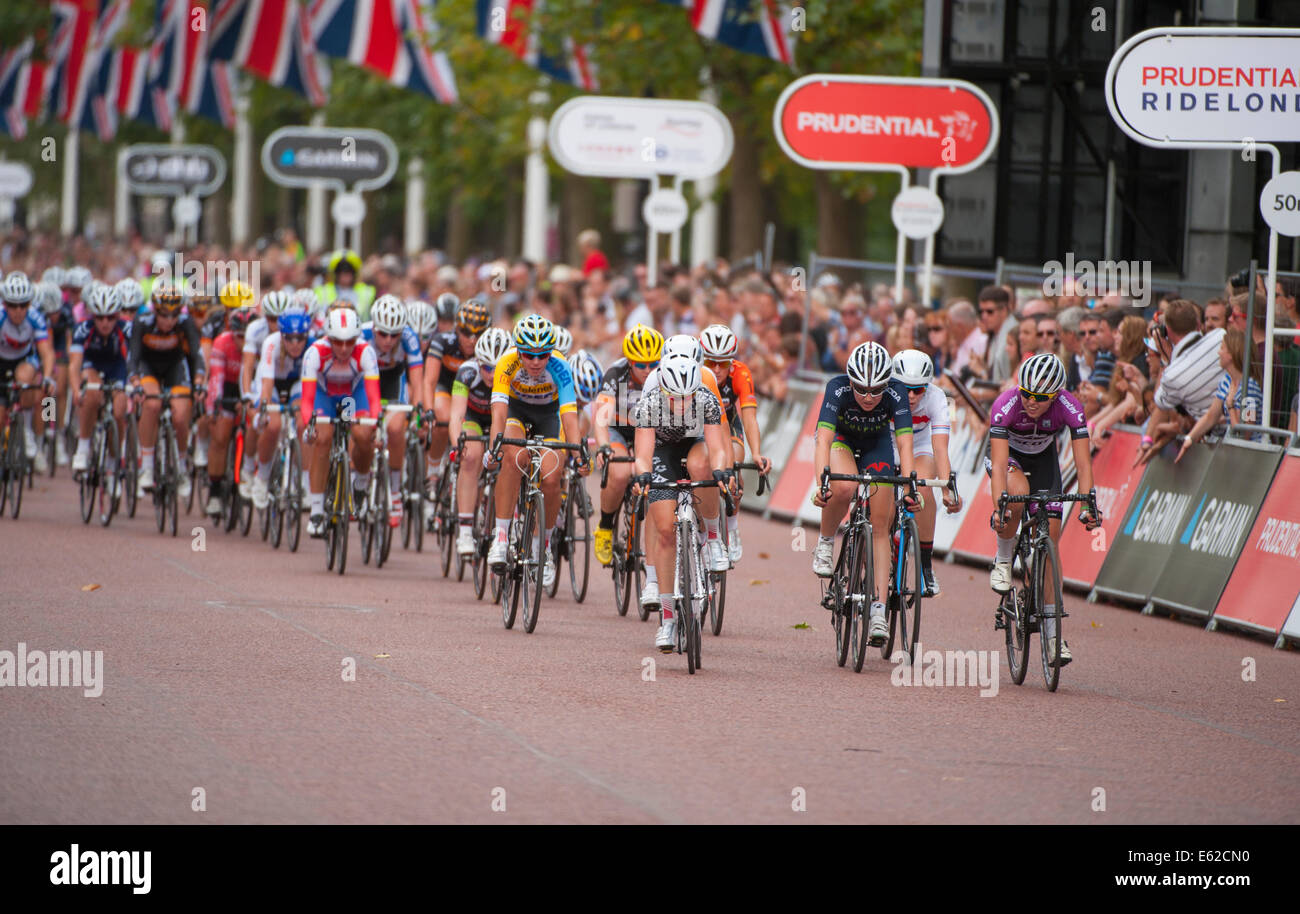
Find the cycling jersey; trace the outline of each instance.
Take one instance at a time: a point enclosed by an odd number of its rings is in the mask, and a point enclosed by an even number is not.
[[[231,405],[241,398],[240,381],[240,373],[242,353],[241,347],[233,334],[228,331],[219,335],[214,341],[211,347],[209,369],[210,374],[207,397],[209,411],[213,411],[219,399]]]
[[[723,408],[730,420],[736,418],[739,408],[758,407],[751,372],[745,364],[738,360],[732,360],[728,373],[717,379]]]
[[[722,411],[719,399],[710,391],[703,386],[688,398],[670,398],[680,401],[681,405],[676,410],[671,406],[669,396],[659,387],[643,392],[631,416],[632,425],[636,428],[654,428],[656,438],[656,447],[702,438],[705,425],[721,424]]]
[[[458,370],[453,385],[452,392],[453,396],[465,396],[467,400],[466,420],[478,421],[481,425],[485,420],[490,426],[490,410],[492,395],[492,383],[484,380],[480,365],[475,358],[463,363]]]
[[[260,355],[263,344],[271,332],[269,322],[266,317],[259,317],[249,323],[245,335],[245,341],[242,352],[246,354]]]
[[[556,353],[552,353],[539,374],[533,375],[526,370],[522,359],[516,350],[510,349],[497,365],[494,375],[491,403],[509,403],[513,400],[532,407],[550,407],[557,404],[559,415],[576,412],[576,394],[571,370],[567,362]]]
[[[631,374],[632,368],[628,359],[620,358],[611,365],[603,377],[601,389],[597,395],[598,414],[606,414],[611,438],[631,448],[634,440],[634,432],[631,420],[631,415],[643,393],[643,387],[634,381]]]
[[[128,369],[132,375],[147,374],[157,377],[163,374],[173,379],[182,376],[177,367],[184,362],[188,370],[187,380],[204,372],[198,329],[188,317],[180,317],[171,330],[164,332],[156,326],[157,314],[138,315],[131,332]],[[183,384],[187,381],[179,381],[171,385]]]
[[[211,310],[204,321],[200,335],[203,342],[210,343],[225,330],[226,320],[226,313],[223,307],[218,306]]]
[[[69,354],[82,354],[84,367],[93,368],[107,381],[125,381],[127,376],[127,362],[129,350],[129,337],[131,325],[119,318],[107,336],[96,332],[94,320],[86,320],[76,326],[69,350]]]
[[[915,410],[911,410],[911,417],[913,436],[913,456],[933,456],[934,452],[931,435],[935,433],[949,435],[951,431],[947,396],[935,384],[929,383]]]
[[[450,394],[458,370],[463,363],[472,357],[472,348],[470,356],[463,355],[457,331],[453,330],[436,332],[430,340],[427,351],[429,363],[439,362],[441,366],[436,387],[440,391]]]
[[[309,346],[304,357],[302,373],[301,422],[306,425],[313,410],[319,415],[334,417],[345,399],[350,398],[355,416],[377,417],[380,398],[378,364],[373,348],[363,340],[358,341],[347,360],[335,360],[329,339],[324,339]]]
[[[69,342],[68,337],[69,333],[76,325],[73,316],[71,307],[65,303],[52,317],[46,317],[48,329],[56,355],[60,361],[66,361]]]
[[[381,372],[395,367],[404,366],[408,367],[423,365],[424,359],[420,349],[419,337],[411,327],[403,327],[398,343],[387,353],[383,353],[374,342],[373,323],[367,323],[362,326],[363,339],[370,343],[374,349],[378,366]]]
[[[289,356],[282,342],[282,335],[278,331],[269,335],[263,343],[257,374],[258,381],[267,377],[279,381],[292,378],[296,379],[301,376],[304,359],[309,346],[304,346],[303,353],[294,359]],[[255,384],[255,388],[260,389],[260,384]]]
[[[1073,439],[1088,438],[1084,409],[1076,398],[1065,389],[1059,392],[1042,416],[1034,420],[1025,413],[1018,389],[1013,388],[1002,393],[994,402],[990,412],[990,437],[1008,440],[1011,449],[1022,454],[1038,454],[1054,446],[1055,437],[1063,429],[1069,428]]]
[[[827,383],[818,420],[818,428],[826,428],[836,433],[836,437],[852,444],[869,443],[889,433],[892,421],[894,434],[910,434],[912,430],[912,416],[905,389],[900,382],[890,381],[877,406],[869,411],[863,409],[855,399],[848,375],[838,375]]]
[[[7,309],[0,312],[0,363],[9,363],[5,368],[12,370],[13,365],[24,360],[37,364],[35,344],[49,339],[48,326],[43,315],[38,309],[29,307],[26,318],[16,325],[9,320]]]

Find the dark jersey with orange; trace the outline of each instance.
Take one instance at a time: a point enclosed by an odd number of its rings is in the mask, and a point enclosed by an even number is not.
[[[745,364],[738,360],[732,360],[729,372],[724,376],[718,377],[719,390],[725,414],[729,420],[735,419],[739,408],[758,407],[751,372]]]

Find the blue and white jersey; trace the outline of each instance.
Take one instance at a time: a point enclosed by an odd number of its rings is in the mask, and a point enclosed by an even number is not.
[[[404,365],[407,367],[422,366],[424,361],[418,334],[409,326],[403,326],[400,340],[389,353],[383,353],[374,340],[373,322],[366,322],[362,327],[362,335],[375,351],[380,371],[389,371],[396,367]]]
[[[43,314],[36,308],[32,307],[27,310],[26,318],[15,325],[10,319],[7,310],[0,311],[0,360],[17,361],[31,357],[35,352],[35,344],[49,339],[48,325]]]

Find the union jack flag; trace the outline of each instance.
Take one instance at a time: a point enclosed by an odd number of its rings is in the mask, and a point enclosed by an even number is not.
[[[229,61],[270,84],[291,89],[307,97],[314,106],[323,106],[327,99],[329,76],[323,57],[317,54],[307,11],[301,0],[218,0],[212,16],[209,56],[212,60]]]
[[[0,129],[12,137],[20,140],[26,137],[26,113],[24,109],[26,98],[26,85],[31,69],[31,54],[35,44],[34,38],[29,37],[16,47],[0,53],[0,115]]]
[[[702,36],[732,48],[770,58],[788,66],[793,65],[793,44],[790,30],[791,16],[791,4],[782,0],[661,0],[676,6],[684,7],[689,13],[694,30]]]
[[[590,91],[598,90],[598,80],[594,64],[590,58],[589,46],[577,44],[570,36],[563,36],[563,56],[553,56],[542,52],[539,31],[533,19],[543,11],[545,0],[477,0],[478,33],[485,41],[505,48],[516,57],[551,78]]]
[[[392,85],[419,92],[446,104],[456,102],[458,95],[451,65],[446,53],[430,51],[430,46],[438,31],[431,12],[432,4],[428,3],[421,10],[421,0],[313,0],[310,14],[313,37],[319,52],[326,55],[346,59],[379,75]]]

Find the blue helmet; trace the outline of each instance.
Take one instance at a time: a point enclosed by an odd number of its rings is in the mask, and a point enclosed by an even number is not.
[[[278,321],[278,327],[282,335],[307,334],[310,327],[311,319],[308,315],[296,312],[290,312],[281,315]]]
[[[603,372],[599,361],[583,348],[569,358],[568,362],[573,375],[576,393],[579,400],[586,402],[592,402],[596,397],[602,384]]]

